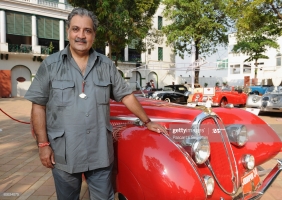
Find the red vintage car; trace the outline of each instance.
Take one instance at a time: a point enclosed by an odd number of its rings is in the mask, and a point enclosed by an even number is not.
[[[263,182],[258,175],[257,167],[271,159],[280,152],[282,145],[280,139],[270,126],[261,119],[253,114],[244,110],[236,108],[214,108],[210,109],[199,107],[191,108],[186,106],[148,99],[140,97],[139,100],[152,121],[159,122],[167,128],[169,136],[150,131],[122,104],[117,102],[111,101],[111,124],[113,128],[114,144],[116,157],[115,180],[115,189],[119,195],[119,199],[138,200],[154,200],[158,199],[165,200],[200,199],[259,199],[279,174],[282,169],[282,159],[278,161]]]
[[[217,88],[214,95],[212,95],[212,106],[219,106],[223,107],[228,104],[232,104],[235,106],[245,106],[246,104],[247,98],[248,96],[241,90],[235,90],[235,88],[233,87],[226,87],[222,88]],[[193,103],[194,103],[197,105],[205,105],[207,100],[208,100],[208,95],[206,95],[202,93],[196,93],[193,95],[192,102]]]

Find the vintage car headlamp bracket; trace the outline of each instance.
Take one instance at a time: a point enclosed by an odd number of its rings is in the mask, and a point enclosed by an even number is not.
[[[243,156],[242,160],[243,166],[247,169],[252,170],[255,166],[255,160],[254,156],[250,154],[247,154]]]
[[[229,140],[232,144],[237,146],[240,147],[245,145],[248,140],[248,135],[247,130],[245,125],[235,124],[233,124],[225,127],[228,135]]]
[[[208,138],[203,136],[199,136],[195,135],[197,136],[189,136],[182,140],[182,146],[191,148],[190,151],[194,160],[197,164],[202,164],[209,158],[210,154],[210,144]]]

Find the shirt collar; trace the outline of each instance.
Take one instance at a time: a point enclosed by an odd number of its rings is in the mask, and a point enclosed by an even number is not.
[[[71,45],[68,44],[62,51],[62,56],[63,58],[66,57],[70,59],[72,57],[69,46]],[[89,50],[90,55],[89,53],[89,55],[90,59],[95,61],[97,58],[98,57],[100,57],[98,53],[92,48]]]

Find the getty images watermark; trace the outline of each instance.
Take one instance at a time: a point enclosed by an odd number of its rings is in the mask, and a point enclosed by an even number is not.
[[[20,193],[12,192],[3,192],[5,193],[0,193],[0,196],[9,197],[16,197],[20,196]]]

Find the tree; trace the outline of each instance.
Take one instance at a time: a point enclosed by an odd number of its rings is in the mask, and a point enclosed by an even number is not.
[[[166,7],[163,13],[165,17],[172,21],[170,24],[163,27],[163,31],[167,37],[167,43],[173,45],[175,53],[183,58],[185,53],[192,54],[192,45],[194,42],[195,50],[195,59],[198,60],[200,55],[209,55],[216,52],[218,45],[226,45],[228,42],[228,31],[231,26],[231,20],[226,15],[224,1],[216,0],[163,0],[162,2]],[[195,71],[195,83],[199,83],[199,75],[200,67],[197,67]]]
[[[275,40],[274,38],[268,38],[259,32],[255,35],[252,35],[240,36],[238,41],[236,45],[234,45],[233,50],[236,53],[243,53],[249,56],[244,62],[248,62],[255,61],[255,67],[256,67],[255,71],[257,71],[258,63],[258,59],[266,59],[270,58],[262,53],[266,52],[267,48],[271,47],[276,49],[280,47],[279,46]]]
[[[95,0],[97,1],[89,0],[69,0],[69,3],[76,7],[82,7],[92,11],[98,18],[99,22],[99,26],[97,31],[96,38],[94,45],[95,48],[105,48],[105,44],[109,45],[109,56],[111,59],[113,53],[116,55],[115,60],[116,65],[120,55],[120,51],[125,48],[126,45],[131,43],[133,40],[137,40],[136,45],[137,50],[141,53],[144,49],[145,45],[143,41],[151,27],[152,18],[156,11],[159,5],[160,0],[148,0],[144,1],[140,0]]]
[[[249,1],[241,0],[228,0],[229,3],[228,10],[229,15],[236,21],[236,26],[238,33],[243,34],[247,34],[255,32],[259,29],[264,32],[264,36],[274,36],[272,35],[280,36],[282,32],[282,13],[281,0],[253,0]]]

